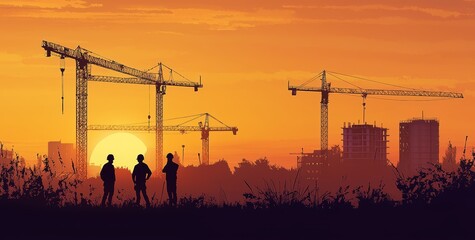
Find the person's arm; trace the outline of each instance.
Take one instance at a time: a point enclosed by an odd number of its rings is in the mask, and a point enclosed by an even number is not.
[[[103,166],[100,172],[100,176],[101,180],[104,180],[104,168]]]
[[[136,183],[135,179],[136,175],[136,167],[134,167],[134,169],[132,173],[132,178],[134,185]]]
[[[162,171],[162,173],[166,173],[168,164],[166,165],[165,165]]]
[[[150,177],[152,173],[149,167],[147,165],[146,174],[147,174],[146,179],[148,180]]]

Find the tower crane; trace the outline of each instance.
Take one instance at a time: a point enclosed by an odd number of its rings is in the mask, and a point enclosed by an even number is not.
[[[462,93],[437,91],[415,90],[397,90],[375,89],[349,88],[343,88],[331,87],[331,83],[327,81],[326,75],[327,71],[323,70],[317,77],[321,77],[321,87],[308,87],[304,86],[316,78],[313,78],[306,82],[298,86],[292,86],[288,83],[288,91],[289,89],[294,97],[298,91],[321,92],[321,122],[320,126],[321,132],[321,137],[320,147],[323,154],[327,155],[328,145],[328,111],[329,95],[330,93],[353,94],[357,94],[363,96],[363,124],[365,121],[365,111],[366,105],[365,100],[368,95],[378,95],[401,96],[410,96],[433,97],[456,98],[463,98]],[[339,73],[329,72],[331,74],[337,74]]]
[[[163,131],[177,131],[183,133],[191,131],[197,131],[201,132],[202,148],[202,154],[203,158],[201,162],[206,165],[210,164],[209,163],[209,136],[210,132],[215,131],[231,131],[236,136],[238,129],[236,126],[229,126],[225,124],[210,114],[208,113],[203,113],[194,116],[196,117],[193,120],[203,116],[205,117],[204,122],[200,121],[197,126],[184,126],[180,124],[173,126],[163,126]],[[98,130],[121,131],[155,131],[156,128],[152,126],[128,125],[89,125],[87,130]],[[225,126],[220,127],[211,127],[209,123],[209,117],[217,121]],[[190,122],[190,120],[186,122]]]
[[[166,91],[166,86],[191,87],[196,91],[204,86],[200,82],[164,80],[162,66],[166,66],[160,62],[158,65],[158,74],[148,72],[136,69],[106,58],[101,57],[86,49],[79,46],[75,49],[69,48],[52,42],[42,41],[42,47],[46,52],[46,56],[50,58],[53,53],[62,59],[69,58],[76,60],[76,153],[78,178],[83,179],[87,178],[87,129],[88,81],[97,81],[119,83],[124,83],[154,85],[156,86],[156,122],[155,126],[156,136],[156,164],[158,170],[163,164],[163,96]],[[95,76],[91,75],[91,65],[95,65],[100,67],[131,76],[127,78],[103,76]],[[64,72],[62,64],[61,71]],[[169,68],[171,73],[173,71]]]

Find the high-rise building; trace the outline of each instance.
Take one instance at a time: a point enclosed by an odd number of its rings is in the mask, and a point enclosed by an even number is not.
[[[439,162],[439,122],[434,119],[412,119],[410,120],[400,122],[399,127],[399,161],[398,168],[405,173],[411,175],[416,173],[418,169],[428,167]]]
[[[48,163],[50,168],[58,174],[74,173],[73,164],[76,168],[76,162],[75,151],[73,143],[63,143],[60,141],[49,141],[48,144]]]
[[[344,124],[343,131],[343,163],[372,163],[385,165],[387,162],[387,133],[388,129],[374,125],[364,124],[354,124],[348,123],[348,125]]]

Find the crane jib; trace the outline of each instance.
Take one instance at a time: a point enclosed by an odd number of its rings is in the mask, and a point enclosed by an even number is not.
[[[139,70],[131,67],[129,67],[114,61],[101,58],[90,55],[87,51],[79,47],[74,50],[51,42],[43,41],[42,47],[47,51],[47,56],[50,56],[52,52],[56,53],[62,56],[74,59],[78,61],[84,61],[89,64],[92,64],[119,72],[136,77],[147,80],[152,81],[157,81],[157,75]]]
[[[377,95],[400,96],[416,96],[435,97],[458,98],[463,98],[463,94],[454,92],[433,91],[417,90],[397,90],[375,89],[364,89],[342,88],[335,88],[333,87],[328,90],[329,93],[355,94]],[[292,91],[293,95],[297,91],[323,92],[327,92],[322,89],[317,87],[296,87],[290,86],[288,89]]]

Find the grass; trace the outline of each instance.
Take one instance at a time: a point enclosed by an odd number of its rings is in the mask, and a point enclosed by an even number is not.
[[[131,236],[183,237],[218,238],[285,238],[302,238],[311,236],[335,239],[342,239],[356,236],[375,237],[385,234],[395,239],[432,238],[448,237],[453,238],[465,238],[471,234],[471,217],[475,212],[475,174],[472,170],[474,159],[463,159],[456,172],[446,172],[438,165],[422,170],[415,176],[405,178],[399,175],[396,183],[403,196],[400,201],[393,200],[384,190],[384,185],[359,187],[352,189],[348,186],[341,186],[335,193],[326,192],[320,195],[317,187],[300,187],[298,172],[291,183],[283,182],[265,181],[264,187],[252,186],[244,181],[248,189],[243,195],[244,202],[217,202],[213,199],[204,195],[196,196],[183,196],[179,199],[177,208],[168,207],[163,201],[157,201],[158,196],[152,197],[154,203],[151,208],[136,206],[133,198],[126,198],[119,193],[117,198],[122,198],[121,202],[111,207],[101,208],[93,197],[94,187],[76,179],[71,175],[58,175],[50,169],[48,159],[44,159],[45,167],[41,169],[27,168],[21,165],[17,158],[9,164],[0,168],[0,224],[4,236],[22,237],[34,235],[45,236],[72,236],[81,238],[113,236],[127,238]]]

